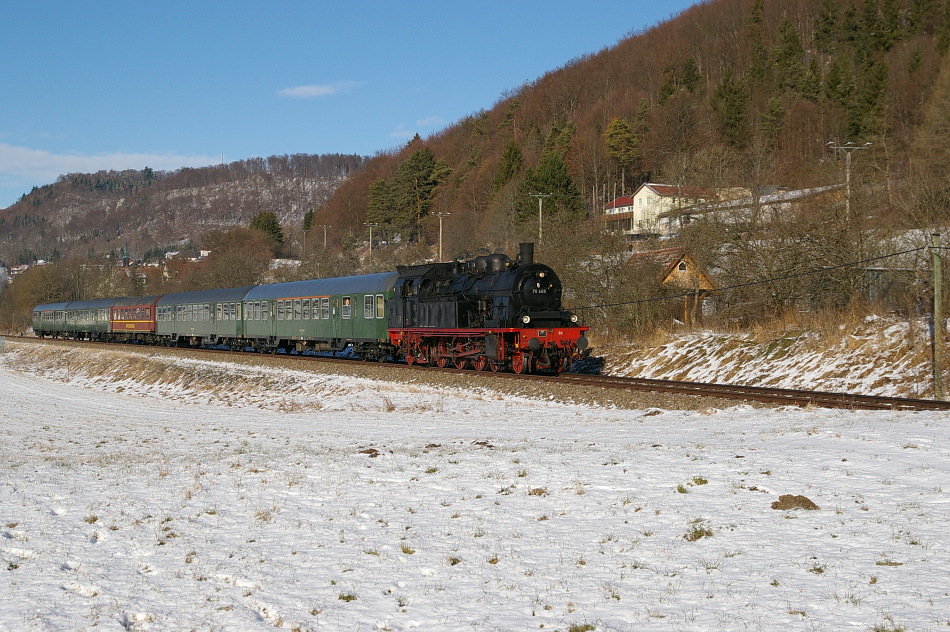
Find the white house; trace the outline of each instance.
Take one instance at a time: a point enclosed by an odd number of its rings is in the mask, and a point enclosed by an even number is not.
[[[676,210],[717,199],[716,194],[707,190],[691,187],[653,183],[643,183],[632,195],[619,197],[606,205],[602,219],[605,223],[607,230],[624,233],[631,240],[666,235],[670,233],[670,222],[663,215]]]

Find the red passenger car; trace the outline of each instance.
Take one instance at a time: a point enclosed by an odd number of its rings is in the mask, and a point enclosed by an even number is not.
[[[156,303],[161,296],[150,296],[117,299],[111,310],[111,330],[113,337],[118,339],[151,341],[156,331]]]

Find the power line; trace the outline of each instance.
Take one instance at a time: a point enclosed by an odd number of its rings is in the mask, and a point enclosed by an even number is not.
[[[839,269],[856,266],[871,262],[930,249],[932,247],[921,247],[888,254],[853,262],[846,263],[767,279],[742,283],[712,290],[712,292],[720,293],[758,285],[762,285],[785,280],[820,274]],[[680,294],[621,302],[569,308],[573,311],[596,309],[653,302],[687,297],[695,295],[696,291],[689,291]]]

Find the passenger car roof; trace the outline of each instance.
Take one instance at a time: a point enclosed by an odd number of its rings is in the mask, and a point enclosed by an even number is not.
[[[349,294],[353,295],[374,293],[384,293],[392,289],[398,277],[398,273],[394,272],[342,277],[328,278],[262,285],[254,287],[245,295],[245,300],[269,300],[290,298]]]
[[[157,306],[199,303],[208,303],[232,301],[241,301],[247,292],[252,286],[243,286],[243,287],[206,290],[173,293],[165,295],[158,300]]]

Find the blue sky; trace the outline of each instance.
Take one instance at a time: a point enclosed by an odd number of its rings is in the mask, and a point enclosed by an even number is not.
[[[609,47],[632,32],[643,30],[682,11],[697,0],[607,0],[596,2],[489,0],[478,2],[365,2],[135,1],[7,1],[0,12],[5,29],[0,44],[0,208],[8,206],[34,186],[53,182],[60,174],[125,168],[170,170],[269,155],[300,153],[353,153],[369,155],[401,145],[415,133],[425,137],[474,112],[492,107],[502,95],[577,57]]]

